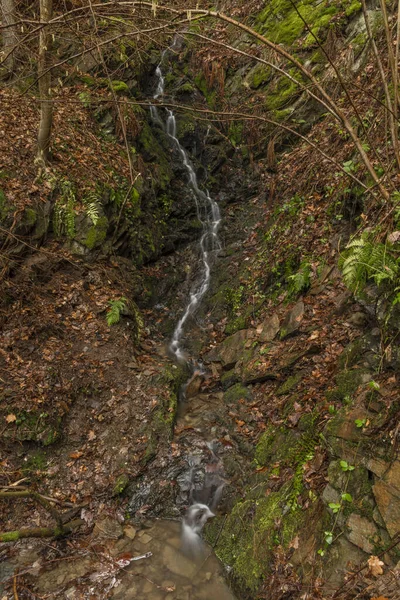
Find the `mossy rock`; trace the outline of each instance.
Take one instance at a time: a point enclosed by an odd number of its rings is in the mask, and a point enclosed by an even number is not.
[[[260,437],[257,444],[255,452],[255,460],[257,465],[262,466],[269,466],[272,461],[274,463],[282,460],[284,461],[288,459],[290,453],[295,446],[298,440],[298,437],[295,432],[284,427],[276,428],[275,426],[269,425],[264,433]]]
[[[257,29],[269,39],[275,43],[289,45],[296,44],[306,46],[312,41],[308,39],[308,33],[304,20],[318,38],[327,30],[332,19],[342,11],[348,18],[361,9],[361,3],[357,0],[346,0],[342,2],[332,3],[323,1],[316,3],[309,0],[301,0],[295,4],[303,19],[301,18],[290,0],[270,0],[257,17]],[[305,43],[301,38],[307,35]]]
[[[222,374],[221,379],[221,385],[224,391],[226,391],[237,383],[238,383],[239,379],[238,375],[234,369],[232,369]]]
[[[5,431],[4,436],[21,441],[28,441],[39,442],[44,446],[48,446],[58,441],[61,431],[62,415],[52,414],[48,413],[43,410],[33,410],[31,411],[20,411],[16,413],[16,421]]]
[[[355,369],[344,370],[338,373],[335,379],[336,383],[336,388],[327,392],[326,395],[328,400],[333,400],[351,403],[353,394],[354,394],[359,386],[368,376],[369,372],[364,369],[353,368]]]
[[[97,220],[96,224],[92,224],[92,225],[88,230],[85,236],[82,240],[84,246],[91,250],[98,248],[102,245],[106,238],[109,223],[106,216],[102,216]]]
[[[272,69],[267,66],[262,64],[258,64],[250,71],[246,78],[246,79],[251,89],[257,89],[265,84],[269,82],[272,76]]]
[[[113,491],[113,495],[116,496],[121,495],[126,489],[129,484],[129,479],[128,475],[124,474],[120,474],[122,475],[119,475],[114,486]]]
[[[281,545],[286,549],[301,527],[305,517],[300,511],[287,511],[287,500],[290,484],[285,484],[279,491],[270,493],[266,498],[264,494],[257,499],[248,499],[248,490],[245,490],[245,499],[237,502],[222,526],[222,517],[214,519],[206,529],[205,535],[208,541],[213,544],[217,541],[215,549],[217,555],[223,563],[232,567],[232,575],[237,585],[242,592],[248,591],[255,592],[258,588],[263,578],[268,577],[274,546]]]
[[[248,388],[239,383],[237,383],[228,389],[224,394],[223,398],[225,402],[229,404],[238,402],[241,400],[249,400],[252,398],[252,394]]]
[[[277,396],[281,396],[286,395],[292,391],[300,382],[303,376],[302,372],[298,372],[291,376],[282,384],[279,387],[275,392]]]

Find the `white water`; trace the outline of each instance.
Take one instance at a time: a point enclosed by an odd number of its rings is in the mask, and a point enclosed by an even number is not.
[[[188,186],[192,193],[196,207],[197,217],[202,224],[203,230],[199,242],[200,254],[201,276],[191,291],[189,300],[184,311],[175,328],[170,345],[171,352],[179,362],[187,362],[186,355],[182,347],[182,340],[185,325],[188,319],[196,310],[209,287],[211,275],[211,267],[213,258],[220,247],[218,236],[218,230],[221,219],[219,206],[211,197],[208,190],[203,191],[199,187],[196,174],[186,152],[180,143],[176,135],[176,120],[173,112],[165,108],[167,116],[165,125],[158,110],[154,105],[150,109],[153,120],[162,127],[177,149],[188,175]],[[161,67],[165,51],[156,70],[158,81],[156,91],[153,97],[156,100],[164,95],[165,82]]]

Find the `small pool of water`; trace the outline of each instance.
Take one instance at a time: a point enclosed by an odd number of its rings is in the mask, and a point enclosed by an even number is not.
[[[119,541],[121,552],[125,551],[139,555],[151,552],[153,556],[132,562],[125,570],[119,585],[113,589],[112,598],[124,600],[236,600],[224,579],[222,567],[211,548],[205,545],[203,555],[195,559],[190,559],[181,552],[181,527],[180,523],[168,521],[155,521],[150,527],[138,531],[132,541],[126,538]]]

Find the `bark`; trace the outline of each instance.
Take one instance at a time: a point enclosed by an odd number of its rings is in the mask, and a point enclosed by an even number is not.
[[[18,44],[18,35],[16,23],[15,0],[1,0],[1,12],[3,28],[2,32],[3,48],[3,57],[0,62],[6,69],[8,78],[13,75],[15,68],[15,58],[16,48]]]
[[[53,105],[51,97],[51,71],[49,68],[49,60],[52,42],[52,37],[49,28],[45,26],[40,30],[39,43],[38,72],[38,80],[40,104],[40,120],[38,136],[38,145],[36,161],[42,169],[48,161],[53,115]],[[52,19],[53,9],[53,0],[40,0],[40,21],[46,23]]]

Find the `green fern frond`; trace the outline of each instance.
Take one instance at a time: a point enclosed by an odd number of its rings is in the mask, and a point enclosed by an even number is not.
[[[100,209],[99,198],[99,194],[94,191],[90,191],[82,198],[82,202],[86,209],[86,213],[90,219],[93,225],[96,225],[100,217],[99,213]]]
[[[126,309],[128,300],[124,296],[116,300],[111,300],[108,302],[109,306],[109,309],[106,315],[107,325],[111,326],[118,323],[120,319],[121,313]]]

